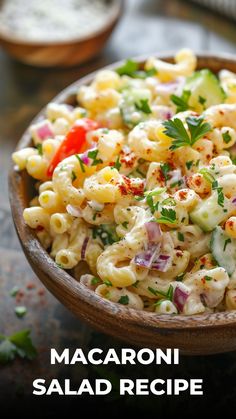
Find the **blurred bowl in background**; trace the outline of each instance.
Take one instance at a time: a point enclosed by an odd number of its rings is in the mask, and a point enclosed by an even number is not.
[[[44,0],[44,4],[34,1],[35,10],[33,10],[32,2],[28,4],[26,11],[24,5],[18,0],[0,0],[0,44],[11,56],[24,63],[41,67],[68,67],[83,63],[99,53],[107,41],[123,12],[124,0],[95,0],[87,2],[83,0],[77,0],[77,9],[71,10],[66,7],[64,16],[61,13],[63,9],[53,10],[52,3],[48,2],[48,9],[47,6],[47,0]],[[61,26],[56,26],[56,19],[61,22]],[[76,16],[78,12],[78,25],[72,25],[77,21]],[[67,24],[69,15],[72,20]],[[69,6],[69,3],[64,1],[65,6]],[[99,6],[96,8],[92,11],[92,6]],[[50,29],[50,37],[46,34]],[[84,31],[80,30],[83,23]],[[52,23],[50,26],[50,18],[52,18]],[[41,31],[42,39],[40,39],[40,29]],[[63,6],[63,1],[61,0],[61,6]],[[97,15],[100,10],[100,16]],[[32,36],[29,35],[31,30]]]

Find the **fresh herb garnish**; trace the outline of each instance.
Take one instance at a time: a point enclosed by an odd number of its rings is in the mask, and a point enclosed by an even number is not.
[[[173,188],[177,186],[181,186],[183,182],[183,180],[181,179],[177,181],[170,184],[170,188]]]
[[[164,177],[165,181],[165,184],[170,178],[169,172],[171,171],[171,168],[169,164],[167,163],[163,163],[165,164],[160,164],[160,169]]]
[[[183,279],[185,275],[185,273],[182,273],[178,275],[175,279],[175,281],[179,282],[183,281]]]
[[[222,134],[223,141],[227,144],[231,141],[231,136],[229,135],[229,131],[226,131],[226,132]]]
[[[75,154],[75,157],[78,159],[80,166],[82,172],[85,173],[85,166],[84,168],[85,165],[81,158],[78,154]]]
[[[156,296],[160,295],[171,301],[172,301],[173,297],[173,292],[174,290],[172,285],[170,285],[167,291],[167,292],[162,291],[153,289],[152,287],[148,287],[149,292],[150,292]]]
[[[174,209],[162,208],[161,213],[161,217],[157,219],[156,218],[156,222],[161,223],[169,223],[174,224],[176,221],[176,211],[172,210]]]
[[[114,243],[115,242],[119,241],[119,239],[116,233],[115,227],[111,225],[101,224],[100,226],[96,226],[93,228],[92,233],[93,239],[99,238],[102,241],[103,245],[110,245]]]
[[[225,241],[223,251],[225,251],[228,244],[231,243],[231,239],[229,238],[228,237]]]
[[[63,269],[63,265],[59,263],[56,262],[57,267],[61,268],[62,269]]]
[[[0,335],[0,363],[5,364],[13,360],[17,356],[31,360],[34,359],[37,354],[36,350],[32,343],[30,336],[30,330],[23,330],[8,336]]]
[[[36,145],[37,151],[38,149],[38,153],[41,157],[43,155],[42,144],[43,143],[39,143]]]
[[[148,102],[148,99],[140,99],[138,103],[137,101],[135,104],[135,108],[139,111],[144,112],[142,113],[148,114],[152,113],[151,109]]]
[[[14,286],[10,291],[9,293],[11,297],[15,297],[18,293],[20,289],[18,286]]]
[[[122,66],[116,69],[116,71],[120,76],[124,75],[128,75],[129,77],[136,78],[140,78],[145,79],[145,78],[153,76],[157,74],[157,70],[154,68],[152,68],[148,70],[139,70],[139,64],[136,62],[130,59],[128,59]]]
[[[176,206],[176,202],[174,198],[170,197],[169,197],[165,199],[164,199],[161,204],[163,205],[172,206]]]
[[[76,180],[77,178],[77,177],[74,171],[72,169],[71,176],[72,182]]]
[[[129,223],[130,222],[126,221],[122,223],[122,226],[126,229],[128,229],[128,225]]]
[[[121,296],[119,300],[118,299],[118,303],[125,305],[128,305],[129,303],[129,298],[126,294],[125,296]]]
[[[213,278],[209,276],[205,275],[204,278],[206,281],[211,281]]]
[[[120,156],[118,155],[114,166],[113,167],[117,169],[119,171],[121,167],[120,158]]]
[[[93,277],[91,280],[91,285],[97,285],[100,281],[100,279],[96,277]]]
[[[171,101],[177,106],[176,113],[183,112],[189,109],[188,101],[191,93],[190,91],[184,91],[181,97],[178,96],[174,94],[173,93],[170,97]]]
[[[103,163],[103,160],[101,159],[97,159],[98,149],[94,149],[96,150],[92,150],[88,152],[88,157],[92,159],[93,159],[92,166],[94,166],[98,164]]]
[[[138,284],[140,281],[138,280],[133,284],[131,285],[136,288],[137,288]]]
[[[15,310],[14,310],[17,317],[21,318],[25,316],[27,312],[27,308],[24,306],[19,306],[15,307]]]
[[[192,160],[190,161],[188,161],[185,163],[188,170],[190,170],[193,165],[194,161]]]
[[[104,284],[108,286],[112,286],[112,282],[109,280],[107,279],[103,281]]]
[[[199,94],[198,101],[199,103],[204,106],[206,102],[206,98],[205,98],[200,95]]]
[[[170,137],[174,139],[170,148],[171,150],[175,150],[180,147],[185,146],[192,146],[198,139],[202,138],[205,134],[211,130],[211,126],[208,122],[203,122],[203,116],[198,117],[192,116],[186,117],[186,122],[189,130],[189,134],[184,126],[183,122],[178,118],[174,118],[173,120],[163,121],[163,125],[165,129],[164,133]]]
[[[217,191],[218,199],[217,201],[219,206],[223,207],[224,205],[224,197],[223,188],[221,187],[219,187],[217,180],[214,180],[213,184],[212,182],[212,189]]]
[[[178,239],[179,241],[184,242],[185,241],[184,234],[180,232],[177,233]]]

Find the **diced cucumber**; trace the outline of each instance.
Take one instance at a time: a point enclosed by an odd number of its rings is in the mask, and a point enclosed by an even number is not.
[[[207,69],[202,69],[204,70],[197,71],[192,75],[187,78],[184,88],[184,92],[189,92],[188,106],[197,112],[201,113],[205,109],[211,106],[224,102],[225,97],[225,93],[218,80],[214,73]]]
[[[120,105],[120,110],[122,118],[124,122],[127,127],[132,128],[139,123],[146,120],[149,114],[140,110],[141,104],[142,106],[143,101],[147,102],[148,108],[150,103],[151,97],[151,92],[147,89],[143,89],[145,88],[139,89],[128,88],[122,91],[122,97]]]
[[[230,209],[230,202],[225,196],[224,201],[224,207],[221,207],[218,203],[218,196],[216,192],[208,198],[199,203],[190,214],[190,218],[193,223],[198,225],[203,231],[207,232],[211,231],[219,224],[228,218],[228,214]]]
[[[211,237],[210,246],[212,254],[218,264],[226,270],[229,275],[232,275],[236,268],[236,240],[232,239],[227,236],[222,228],[218,226],[213,230]]]

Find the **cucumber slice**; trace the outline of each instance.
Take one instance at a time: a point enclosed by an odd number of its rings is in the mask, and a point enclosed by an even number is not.
[[[207,69],[202,69],[204,70],[197,71],[191,76],[187,78],[184,88],[184,93],[189,92],[189,96],[188,103],[189,107],[196,111],[200,113],[207,108],[214,105],[218,104],[223,103],[226,96],[224,91],[220,84],[219,80],[217,78],[214,73]]]
[[[143,101],[147,101],[149,104],[151,99],[151,92],[147,89],[137,89],[127,88],[122,93],[122,97],[120,105],[120,110],[122,118],[125,124],[128,128],[132,128],[139,123],[146,120],[151,113],[146,113],[139,110],[140,105]]]
[[[203,231],[207,232],[211,231],[219,224],[228,218],[230,209],[230,202],[225,196],[224,203],[224,207],[219,206],[218,201],[218,197],[216,193],[213,193],[210,197],[204,200],[198,204],[190,214],[190,218],[193,223],[198,225]]]
[[[210,246],[212,254],[218,264],[226,270],[229,275],[232,275],[236,268],[236,240],[232,239],[227,236],[222,228],[218,226],[213,230],[211,237]]]

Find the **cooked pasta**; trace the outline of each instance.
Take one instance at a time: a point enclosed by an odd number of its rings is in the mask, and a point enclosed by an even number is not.
[[[12,153],[17,170],[26,170],[36,181],[36,193],[23,214],[26,224],[35,231],[38,238],[61,269],[73,269],[82,261],[86,261],[91,273],[81,276],[81,284],[100,298],[138,310],[145,310],[157,315],[190,315],[236,309],[236,93],[235,86],[236,74],[224,69],[216,76],[209,69],[197,70],[197,59],[192,51],[186,49],[178,52],[172,64],[152,57],[141,67],[131,59],[115,70],[101,70],[90,85],[80,87],[77,93],[77,106],[51,103],[47,106],[45,118],[31,126],[32,146]]]

